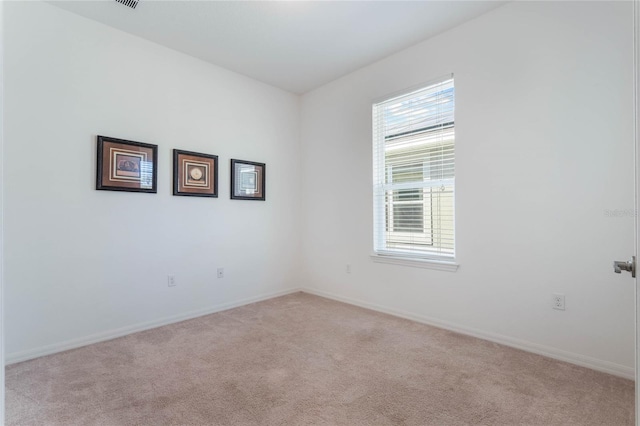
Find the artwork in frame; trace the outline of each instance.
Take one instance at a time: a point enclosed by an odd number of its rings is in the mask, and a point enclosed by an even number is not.
[[[156,145],[102,136],[97,136],[97,159],[96,190],[102,190],[136,192],[157,193],[157,178],[158,146]]]
[[[218,156],[175,149],[173,151],[173,166],[174,170],[173,181],[173,195],[186,196],[209,197],[218,197]]]
[[[262,163],[233,159],[231,161],[231,199],[250,200],[265,200],[265,179],[266,165]]]

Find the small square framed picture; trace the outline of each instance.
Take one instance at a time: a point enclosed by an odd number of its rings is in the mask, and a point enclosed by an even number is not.
[[[96,190],[103,190],[137,192],[157,193],[157,178],[158,146],[150,144],[102,136],[97,136],[97,159]]]
[[[231,161],[231,199],[252,200],[265,200],[265,179],[266,165],[262,163],[233,159]]]
[[[173,195],[182,196],[213,197],[218,197],[218,156],[174,149],[173,152],[173,166],[174,170],[173,179]]]

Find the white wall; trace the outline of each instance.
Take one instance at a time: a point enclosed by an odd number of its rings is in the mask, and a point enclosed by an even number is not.
[[[0,366],[5,366],[4,329],[4,287],[3,283],[4,275],[4,244],[3,213],[4,215],[3,204],[4,182],[3,178],[4,172],[4,161],[3,157],[4,145],[4,124],[3,120],[4,116],[4,54],[4,2],[0,2],[0,99]],[[4,424],[5,392],[5,369],[0,367],[0,425]]]
[[[412,317],[633,378],[634,352],[634,288],[630,275],[613,275],[611,261],[629,259],[634,249],[633,214],[607,218],[605,210],[634,209],[632,54],[631,2],[518,2],[509,4],[454,29],[340,79],[303,96],[301,124],[304,179],[303,268],[306,284],[316,292]],[[452,72],[456,75],[456,170],[457,258],[461,267],[456,273],[372,263],[372,200],[371,101],[375,99]],[[555,291],[566,294],[566,312],[551,310],[551,296]],[[352,274],[346,274],[345,264],[352,264]]]
[[[6,40],[5,79],[5,133],[6,307],[6,347],[9,362],[133,329],[137,325],[147,325],[290,289],[296,285],[299,176],[299,97],[42,3],[8,2],[5,9]],[[158,194],[123,193],[95,190],[95,139],[98,134],[159,145]],[[219,199],[172,196],[172,148],[183,149],[219,155]],[[229,161],[231,157],[267,163],[267,202],[229,200]],[[175,274],[178,287],[167,288],[167,274]],[[217,280],[215,271],[224,266],[226,277]]]
[[[640,64],[640,0],[633,0],[634,30],[634,73],[635,85],[634,89],[635,101],[634,107],[635,121],[635,130],[634,135],[636,151],[635,156],[636,165],[640,164]],[[636,380],[635,387],[635,410],[636,426],[640,426],[640,380]],[[640,336],[640,327],[636,326],[635,347],[635,368],[638,372],[640,365],[640,352],[639,348]],[[640,174],[636,173],[635,201],[636,211],[640,211]],[[635,230],[636,234],[636,254],[640,245],[640,218],[636,215],[636,226]],[[636,281],[636,292],[635,296],[636,304],[636,324],[639,324],[640,314],[637,307],[640,306],[640,293],[637,287],[637,279]]]

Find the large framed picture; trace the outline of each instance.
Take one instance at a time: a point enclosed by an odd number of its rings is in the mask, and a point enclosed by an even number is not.
[[[174,149],[173,152],[173,166],[174,170],[173,181],[173,195],[207,197],[218,197],[218,156]]]
[[[252,200],[265,200],[265,179],[266,165],[262,163],[233,159],[231,161],[231,199]]]
[[[97,159],[96,190],[103,190],[137,192],[157,193],[157,178],[158,146],[150,144],[102,136],[97,136]]]

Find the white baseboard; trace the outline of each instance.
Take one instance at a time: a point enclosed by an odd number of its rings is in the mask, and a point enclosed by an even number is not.
[[[215,305],[207,308],[103,332],[84,337],[25,351],[11,353],[6,355],[6,361],[7,365],[32,359],[112,339],[178,322],[281,296],[301,291],[315,295],[384,313],[486,340],[556,359],[628,379],[635,380],[634,368],[530,342],[472,328],[408,312],[397,310],[319,290],[307,288],[295,288],[231,302]]]
[[[266,294],[233,302],[224,303],[205,308],[155,320],[98,333],[80,338],[28,350],[6,354],[6,365],[24,361],[84,346],[125,336],[130,334],[155,328],[234,308],[253,303],[301,291],[298,287],[293,289],[285,290]]]
[[[635,380],[635,372],[634,368],[570,352],[555,348],[476,329],[404,311],[397,310],[351,298],[341,296],[328,292],[307,288],[301,288],[303,292],[388,314],[444,329],[490,341],[514,348],[544,356],[628,379]]]

